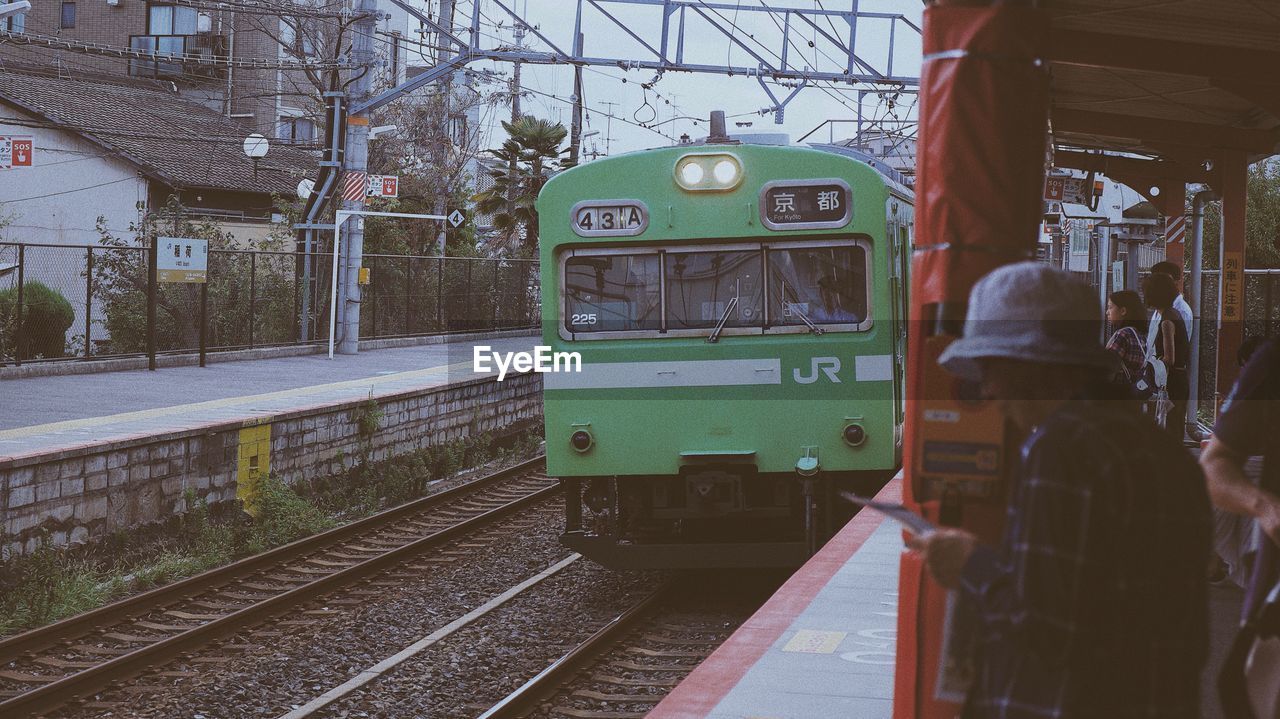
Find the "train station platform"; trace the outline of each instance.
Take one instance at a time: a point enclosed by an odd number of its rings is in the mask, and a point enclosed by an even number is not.
[[[216,363],[203,368],[192,366],[0,380],[0,461],[30,455],[150,436],[212,424],[259,419],[281,413],[405,391],[439,386],[480,376],[472,371],[472,347],[485,344],[500,352],[528,351],[540,340],[531,333],[514,336],[462,337],[441,343],[363,351],[355,355],[311,355]]]
[[[680,683],[646,718],[658,719],[891,719],[892,715],[898,596],[897,591],[899,559],[903,546],[900,526],[877,513],[861,511],[719,648]],[[1238,624],[1242,592],[1232,585],[1210,587],[1210,656],[1202,682],[1202,719],[1222,719],[1216,691],[1216,678]],[[901,502],[901,474],[882,489],[878,500]],[[1260,463],[1250,462],[1249,473],[1260,472]]]
[[[172,521],[198,503],[220,512],[250,505],[266,478],[295,485],[341,477],[357,467],[452,444],[497,440],[535,427],[541,416],[541,376],[529,373],[474,372],[473,347],[486,344],[494,353],[529,352],[540,340],[531,334],[489,336],[450,337],[448,342],[366,351],[350,356],[307,355],[177,368],[0,379],[0,552],[23,555],[50,541],[55,546],[100,540],[119,532]]]

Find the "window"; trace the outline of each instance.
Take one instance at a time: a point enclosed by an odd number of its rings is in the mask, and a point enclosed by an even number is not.
[[[7,18],[0,22],[0,27],[12,33],[23,33],[25,28],[25,13],[18,13]]]
[[[451,113],[449,117],[449,124],[448,128],[450,141],[459,148],[467,148],[468,123],[466,115],[462,113]]]
[[[660,256],[653,254],[608,254],[570,257],[565,263],[565,328],[570,332],[593,332],[661,329],[660,304]]]
[[[165,5],[150,5],[148,9],[148,34],[157,36],[170,35],[184,35],[188,36],[197,34],[198,22],[198,14],[195,8],[185,6]]]
[[[561,335],[568,339],[604,338],[606,333],[632,332],[637,336],[706,336],[719,326],[725,334],[746,334],[808,332],[819,325],[828,330],[865,331],[871,327],[869,261],[870,250],[865,241],[843,239],[798,241],[673,248],[662,251],[654,249],[620,252],[607,249],[576,248],[562,261],[564,313]]]
[[[62,2],[61,9],[60,28],[65,29],[74,29],[76,25],[76,6],[75,2]]]
[[[664,277],[666,285],[667,325],[669,329],[712,329],[725,319],[724,327],[763,327],[762,298],[763,289],[761,252],[757,250],[673,252],[667,254]]]
[[[867,317],[866,250],[859,246],[829,246],[825,247],[774,249],[769,251],[770,299],[770,321],[776,325],[807,326],[805,319],[815,324],[830,323],[862,323]]]
[[[316,141],[316,127],[314,122],[308,118],[288,116],[279,116],[277,124],[277,138],[284,141],[294,143],[310,143]]]

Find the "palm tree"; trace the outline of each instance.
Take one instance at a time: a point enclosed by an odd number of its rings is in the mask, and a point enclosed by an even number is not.
[[[490,189],[473,197],[478,213],[493,215],[494,226],[504,234],[504,244],[514,245],[519,228],[524,227],[524,242],[527,247],[536,247],[538,242],[538,218],[534,203],[541,189],[553,171],[567,167],[568,163],[559,159],[561,152],[560,147],[568,132],[563,125],[524,115],[512,123],[502,122],[508,138],[499,149],[487,151],[502,162],[504,167],[488,171],[494,182]]]

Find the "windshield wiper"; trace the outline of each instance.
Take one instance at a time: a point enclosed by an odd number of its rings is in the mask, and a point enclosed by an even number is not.
[[[736,307],[739,301],[738,297],[735,296],[728,302],[725,310],[712,332],[706,341],[709,343],[717,343],[719,336],[733,311]]]
[[[817,326],[808,318],[806,314],[797,307],[794,302],[790,307],[791,311],[799,316],[802,321],[808,326],[812,334],[817,335],[822,335],[826,331]]]

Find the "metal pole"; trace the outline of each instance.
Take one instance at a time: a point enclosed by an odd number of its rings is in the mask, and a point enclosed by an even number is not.
[[[500,260],[493,260],[494,268],[492,306],[492,314],[491,329],[496,329],[498,326],[498,308],[500,296],[499,293],[499,284]]]
[[[248,339],[250,348],[255,347],[254,338],[254,325],[256,313],[256,251],[251,251],[250,255],[251,261],[250,293]],[[203,312],[203,303],[205,299],[202,295],[202,314]]]
[[[411,299],[412,277],[412,257],[406,257],[405,266],[405,299],[404,322],[404,333],[407,335],[411,333],[410,316],[412,300]]]
[[[444,257],[442,256],[437,259],[437,281],[436,304],[436,330],[438,334],[443,331],[443,289]]]
[[[158,238],[152,236],[148,254],[148,283],[146,340],[148,359],[148,369],[152,371],[156,370],[156,310],[158,287]]]
[[[337,280],[338,276],[340,237],[342,224],[351,213],[345,210],[338,210],[335,214],[334,243],[331,273],[329,328],[328,359],[334,359],[336,308],[338,303],[337,290],[338,284]]]
[[[14,355],[16,367],[21,365],[24,336],[24,295],[25,273],[25,244],[18,244],[17,296]]]
[[[87,251],[86,274],[85,330],[84,336],[85,350],[85,359],[91,358],[91,340],[92,312],[93,268],[94,248],[90,247]]]
[[[1202,329],[1203,258],[1203,224],[1205,204],[1217,198],[1217,194],[1211,190],[1202,190],[1194,195],[1192,199],[1191,223],[1192,228],[1190,305],[1193,313],[1192,332],[1188,343],[1192,350],[1188,367],[1190,388],[1188,405],[1191,409],[1192,422],[1195,420],[1199,399],[1200,364]]]
[[[200,293],[200,314],[199,337],[199,367],[206,367],[207,345],[207,326],[208,286],[207,281],[201,284]]]
[[[470,307],[472,299],[471,297],[472,291],[472,276],[473,260],[467,257],[466,264],[466,279],[463,297],[463,307]],[[466,329],[471,329],[472,319],[468,314],[466,325]]]
[[[306,339],[304,332],[305,314],[303,302],[303,294],[301,289],[303,282],[303,274],[299,272],[300,262],[295,261],[295,280],[292,306],[295,312],[295,322],[294,335],[300,342]],[[309,238],[304,245],[309,247],[310,243]],[[308,271],[306,276],[310,276]],[[308,229],[307,234],[311,233]]]
[[[569,165],[575,165],[579,162],[583,116],[583,100],[582,65],[574,64],[574,86],[570,144]],[[575,54],[581,56],[583,49],[584,37],[582,33],[576,33]]]

